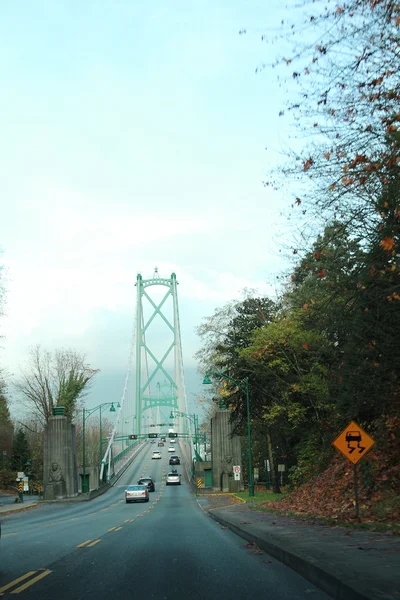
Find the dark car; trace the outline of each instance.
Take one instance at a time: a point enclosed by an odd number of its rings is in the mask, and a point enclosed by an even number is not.
[[[172,455],[169,460],[169,464],[172,465],[180,465],[180,457],[176,455]]]
[[[154,481],[152,477],[143,477],[138,480],[138,485],[145,485],[150,493],[155,491],[155,479]]]

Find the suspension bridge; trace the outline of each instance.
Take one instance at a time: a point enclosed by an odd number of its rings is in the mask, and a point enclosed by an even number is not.
[[[130,460],[138,445],[148,438],[164,437],[179,438],[180,448],[188,464],[192,463],[193,458],[199,458],[196,434],[197,418],[188,414],[188,404],[185,386],[177,288],[178,284],[175,273],[171,274],[170,278],[161,278],[156,267],[152,278],[144,280],[141,274],[136,275],[136,305],[133,330],[127,369],[122,394],[118,404],[117,412],[112,432],[109,439],[100,442],[101,448],[100,482],[108,481],[116,473]],[[103,443],[105,448],[103,455]]]

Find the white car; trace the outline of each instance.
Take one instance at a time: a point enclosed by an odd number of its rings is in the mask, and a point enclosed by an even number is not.
[[[174,452],[176,451],[174,446],[170,446],[168,449],[168,452]]]
[[[166,480],[166,485],[181,485],[181,475],[176,472],[176,470],[169,473],[168,474]]]
[[[154,459],[161,459],[162,457],[160,452],[158,451],[153,451],[152,454],[151,458]]]

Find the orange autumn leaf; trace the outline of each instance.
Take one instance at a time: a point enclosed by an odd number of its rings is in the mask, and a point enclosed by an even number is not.
[[[304,304],[303,307],[304,310],[307,311],[309,306],[307,305],[309,304]]]
[[[325,269],[323,268],[322,267],[318,273],[318,277],[321,278],[325,277],[326,273]]]
[[[302,348],[306,350],[309,350],[310,347],[308,343],[306,342],[302,344]]]
[[[306,160],[303,164],[303,170],[305,171],[309,170],[311,166],[312,166],[314,162],[312,158],[310,156],[310,158]]]
[[[385,237],[380,243],[380,245],[383,249],[387,251],[392,250],[394,243],[394,238],[389,237]]]

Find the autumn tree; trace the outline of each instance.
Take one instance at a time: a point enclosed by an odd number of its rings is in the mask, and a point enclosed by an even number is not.
[[[205,319],[197,331],[202,341],[202,346],[196,355],[203,371],[212,370],[223,373],[236,380],[240,381],[251,375],[239,355],[241,350],[251,344],[253,331],[270,321],[277,309],[269,297],[257,297],[254,292],[246,291],[245,298],[241,301],[234,301],[215,311],[211,317]],[[231,420],[236,434],[246,436],[247,412],[243,389],[237,386],[228,380],[214,378],[213,400],[217,402],[222,401],[231,410]],[[264,423],[260,426],[256,419],[253,430],[253,449],[259,449],[260,455],[255,457],[257,463],[262,463],[265,457],[266,445],[261,441],[270,435]],[[254,377],[248,381],[253,399]],[[252,405],[252,415],[257,416],[257,405]],[[243,452],[247,453],[247,444],[243,443]],[[244,465],[245,472],[248,467]]]
[[[86,357],[72,350],[56,350],[52,353],[38,346],[30,348],[28,365],[24,371],[20,379],[15,385],[20,395],[22,403],[39,417],[44,424],[53,414],[53,406],[64,406],[66,416],[71,419],[73,415],[78,400],[84,396],[98,370],[92,369],[86,362]]]

